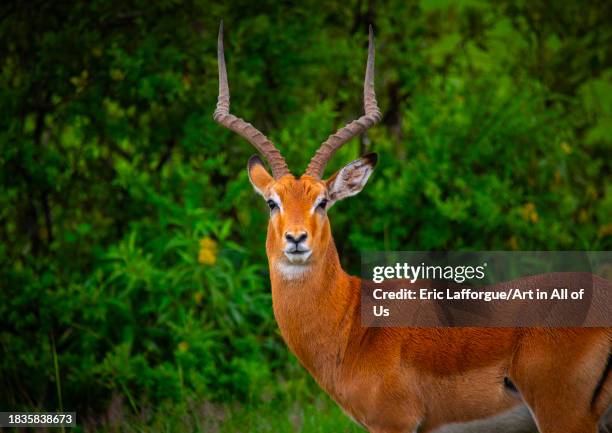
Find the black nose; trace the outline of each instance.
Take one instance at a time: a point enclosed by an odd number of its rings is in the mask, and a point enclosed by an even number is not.
[[[285,233],[285,237],[288,242],[292,242],[296,244],[298,244],[301,242],[305,241],[307,238],[307,234],[306,232],[302,232],[302,233],[297,236],[299,237],[297,237],[290,233]]]

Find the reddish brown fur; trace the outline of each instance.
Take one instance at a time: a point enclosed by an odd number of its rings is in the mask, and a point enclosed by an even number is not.
[[[433,329],[401,328],[365,328],[360,325],[360,279],[347,275],[341,267],[326,213],[310,212],[315,200],[330,184],[306,175],[298,180],[290,175],[275,180],[257,163],[250,170],[251,181],[265,198],[274,192],[280,199],[284,210],[272,216],[269,223],[266,246],[270,269],[274,313],[283,337],[289,347],[320,385],[347,413],[373,433],[393,433],[426,432],[444,424],[491,416],[521,403],[502,384],[506,375],[516,386],[535,417],[542,433],[594,433],[598,419],[609,404],[612,394],[610,380],[605,383],[595,405],[591,405],[591,398],[604,369],[611,345],[612,335],[610,328],[555,329],[513,328],[447,328]],[[312,252],[306,272],[289,278],[282,270],[284,233],[288,230],[307,231]]]

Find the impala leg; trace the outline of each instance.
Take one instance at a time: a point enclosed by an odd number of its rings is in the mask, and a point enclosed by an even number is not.
[[[590,409],[588,403],[588,399],[582,398],[586,396],[575,392],[570,388],[565,387],[570,390],[565,392],[559,388],[551,390],[547,392],[542,387],[535,390],[531,389],[523,394],[523,398],[531,410],[533,414],[540,433],[597,433],[598,418]]]
[[[596,433],[598,420],[604,410],[597,410],[592,403],[593,395],[605,366],[609,350],[606,336],[574,331],[573,338],[559,338],[556,334],[544,331],[533,331],[529,337],[532,341],[520,348],[509,371],[510,377],[517,386],[523,399],[532,411],[540,433]]]
[[[540,433],[546,433],[564,432],[569,433],[595,433],[598,431],[597,424],[593,419],[586,417],[579,419],[574,418],[572,419],[546,419],[541,422],[538,422]]]
[[[575,393],[573,389],[565,387],[566,391],[559,389],[554,389],[555,393],[548,392],[543,388],[530,389],[524,393],[523,398],[531,410],[540,433],[598,433],[598,419],[589,408],[580,394]]]

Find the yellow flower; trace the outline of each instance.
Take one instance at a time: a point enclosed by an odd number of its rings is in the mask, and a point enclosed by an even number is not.
[[[206,237],[200,240],[200,248],[198,256],[198,262],[202,264],[209,265],[213,265],[216,263],[218,250],[217,242],[210,238]]]
[[[572,149],[570,145],[566,142],[562,142],[560,145],[561,148],[565,154],[570,154],[572,153]]]
[[[530,222],[535,223],[539,220],[539,215],[534,204],[532,203],[526,203],[523,208],[522,213],[523,218],[528,221],[532,221]]]
[[[201,292],[197,292],[193,294],[193,299],[196,304],[200,304],[203,298],[203,293]]]
[[[182,341],[178,344],[178,348],[179,352],[186,352],[189,348],[188,342]]]

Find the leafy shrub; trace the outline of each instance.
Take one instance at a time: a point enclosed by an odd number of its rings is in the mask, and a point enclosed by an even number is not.
[[[171,1],[142,5],[120,2],[41,2],[36,9],[20,4],[8,6],[0,24],[0,147],[0,406],[11,408],[73,408],[93,415],[120,402],[137,414],[151,406],[188,408],[200,401],[246,402],[246,408],[286,406],[288,396],[312,408],[313,385],[280,341],[273,319],[264,250],[266,206],[251,190],[244,167],[253,150],[241,138],[213,123],[211,116],[217,95],[216,35],[219,19],[224,18],[233,110],[265,131],[279,146],[297,174],[328,134],[360,113],[367,24],[375,23],[377,39],[377,91],[384,118],[382,124],[340,150],[330,163],[329,174],[365,151],[377,151],[382,159],[362,195],[338,204],[329,213],[344,265],[355,273],[362,249],[610,249],[612,245],[611,119],[610,104],[612,36],[609,7],[602,3],[482,2],[406,1],[315,3]],[[283,429],[295,425],[284,419]]]

